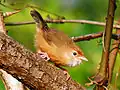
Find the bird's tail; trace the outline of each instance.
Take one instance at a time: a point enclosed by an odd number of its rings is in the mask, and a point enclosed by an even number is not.
[[[43,19],[41,15],[40,16],[40,12],[39,14],[36,10],[31,10],[30,13],[34,20],[37,25],[37,27],[38,27],[43,30],[48,30],[48,27],[46,23]]]

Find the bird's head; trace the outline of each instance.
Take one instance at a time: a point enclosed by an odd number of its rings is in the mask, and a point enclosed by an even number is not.
[[[83,60],[86,61],[88,61],[86,57],[84,55],[80,48],[77,47],[76,49],[76,47],[74,48],[67,47],[62,49],[61,48],[62,52],[60,55],[65,58],[64,61],[65,59],[65,63],[67,66],[71,66],[71,67],[81,64]]]

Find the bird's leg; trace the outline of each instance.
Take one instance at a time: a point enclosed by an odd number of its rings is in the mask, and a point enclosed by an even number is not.
[[[67,77],[66,81],[67,80],[71,79],[70,78],[70,76],[67,70],[64,68],[60,66],[55,64],[55,66],[63,70],[64,73]]]
[[[46,52],[43,52],[39,50],[38,52],[37,50],[38,53],[41,57],[42,58],[46,60],[47,61],[51,60],[50,59],[50,58]]]

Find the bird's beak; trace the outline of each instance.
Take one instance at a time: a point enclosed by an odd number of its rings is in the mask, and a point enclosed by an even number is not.
[[[83,56],[79,57],[81,60],[88,61],[88,59]]]

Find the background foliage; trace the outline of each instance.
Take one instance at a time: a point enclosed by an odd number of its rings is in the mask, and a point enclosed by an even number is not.
[[[4,12],[9,11],[13,11],[13,9],[23,9],[21,12],[15,15],[5,18],[5,22],[14,22],[29,21],[33,20],[29,13],[30,13],[31,8],[23,8],[27,5],[33,5],[38,7],[41,9],[37,9],[42,15],[45,19],[47,19],[47,15],[50,15],[53,19],[55,19],[59,17],[54,14],[60,15],[59,16],[63,16],[67,19],[79,19],[92,20],[96,21],[105,22],[105,17],[106,19],[108,4],[108,0],[0,0],[2,1],[0,2],[9,7],[4,7],[0,5],[0,9]],[[93,75],[97,72],[97,68],[100,61],[101,60],[102,46],[97,42],[101,40],[102,39],[93,39],[95,40],[86,41],[82,41],[77,43],[82,49],[84,52],[89,61],[88,62],[84,62],[79,66],[73,68],[67,67],[66,67],[68,70],[72,78],[78,82],[83,85],[85,85],[85,83],[89,82],[87,78]],[[34,45],[35,25],[22,25],[20,26],[6,26],[9,36],[10,36],[19,42],[23,45],[28,49],[34,51],[35,51]],[[104,27],[93,25],[84,24],[72,23],[65,23],[63,24],[49,24],[49,27],[51,27],[61,30],[70,36],[77,36],[84,35],[101,31],[105,30],[104,29]],[[120,61],[118,61],[120,58],[120,56],[118,55],[115,67],[113,81],[113,87],[115,83],[115,74],[118,73],[119,73],[119,66]],[[120,13],[119,9],[120,3],[118,0],[117,3],[117,8],[115,18],[115,20],[118,20],[120,17],[119,18]],[[0,84],[0,90],[4,90],[2,84]],[[88,90],[92,90],[93,86],[89,87],[88,88],[87,86]],[[120,85],[118,83],[117,87],[118,88],[120,89]],[[118,82],[120,81],[119,75],[117,81]],[[48,11],[50,12],[45,12]],[[50,13],[55,13],[53,14]]]

